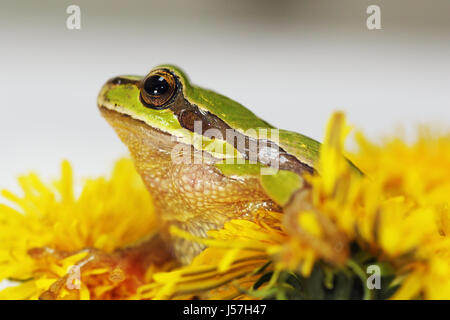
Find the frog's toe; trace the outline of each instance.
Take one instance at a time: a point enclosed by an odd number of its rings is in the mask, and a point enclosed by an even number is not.
[[[80,299],[81,276],[91,271],[102,269],[108,269],[108,279],[112,282],[117,283],[122,281],[126,278],[124,270],[125,264],[114,254],[109,254],[96,249],[86,249],[75,253],[76,254],[83,252],[83,251],[87,253],[85,257],[71,266],[67,274],[59,278],[45,291],[40,295],[39,299],[44,300],[69,299]],[[54,258],[63,257],[69,257],[71,254],[56,252],[53,254]],[[66,293],[62,296],[63,291]]]
[[[124,289],[131,294],[135,292],[137,288],[145,282],[146,272],[151,265],[164,267],[172,262],[174,258],[170,249],[160,235],[156,234],[140,242],[127,247],[117,249],[114,252],[108,253],[98,249],[89,248],[74,252],[66,252],[54,250],[50,248],[37,248],[33,249],[28,252],[31,257],[43,264],[56,264],[61,265],[61,261],[79,254],[85,253],[80,260],[73,264],[65,275],[59,278],[44,292],[40,295],[40,299],[79,299],[81,295],[81,285],[83,284],[89,288],[95,287],[99,283],[107,283],[111,290],[111,296],[114,296],[114,288]]]

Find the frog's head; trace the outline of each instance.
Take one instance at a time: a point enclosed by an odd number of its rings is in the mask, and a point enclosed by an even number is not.
[[[184,72],[172,65],[162,65],[153,69],[145,77],[135,76],[119,76],[108,80],[101,90],[98,97],[98,105],[103,115],[116,130],[124,142],[130,147],[130,142],[123,136],[147,131],[178,138],[178,140],[189,144],[193,137],[203,134],[207,129],[217,129],[225,137],[227,129],[232,129],[238,132],[243,132],[251,128],[270,128],[271,126],[240,104],[218,93],[192,85]],[[197,125],[194,129],[195,122],[202,124],[200,129]]]

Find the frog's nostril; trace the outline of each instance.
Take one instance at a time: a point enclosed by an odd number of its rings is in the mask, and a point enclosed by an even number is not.
[[[122,78],[120,77],[113,77],[115,78],[110,78],[112,79],[108,80],[108,84],[116,85],[120,85],[122,82]]]
[[[133,84],[135,84],[139,83],[139,80],[131,79],[127,77],[119,76],[112,78],[107,81],[107,84],[112,85]]]

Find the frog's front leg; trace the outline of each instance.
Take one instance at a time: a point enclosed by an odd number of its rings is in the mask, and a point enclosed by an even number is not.
[[[40,295],[40,299],[58,299],[63,289],[66,289],[70,294],[64,298],[74,299],[79,297],[79,289],[73,284],[74,273],[78,279],[89,270],[104,268],[109,269],[109,280],[114,283],[122,282],[126,281],[127,288],[132,292],[141,284],[143,283],[145,274],[150,265],[161,266],[169,262],[174,260],[171,248],[167,244],[167,240],[163,232],[152,235],[140,242],[117,250],[111,253],[107,253],[101,250],[90,248],[85,249],[72,253],[57,251],[47,248],[35,248],[29,251],[31,257],[38,260],[45,259],[51,259],[60,260],[77,253],[86,252],[86,256],[73,265],[68,273],[54,282],[45,292]]]

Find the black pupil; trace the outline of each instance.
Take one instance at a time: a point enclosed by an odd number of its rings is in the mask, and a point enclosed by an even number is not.
[[[169,90],[169,85],[167,81],[161,76],[155,75],[150,77],[145,81],[144,85],[144,89],[148,94],[153,95],[158,95],[156,96],[162,95],[168,92]]]

